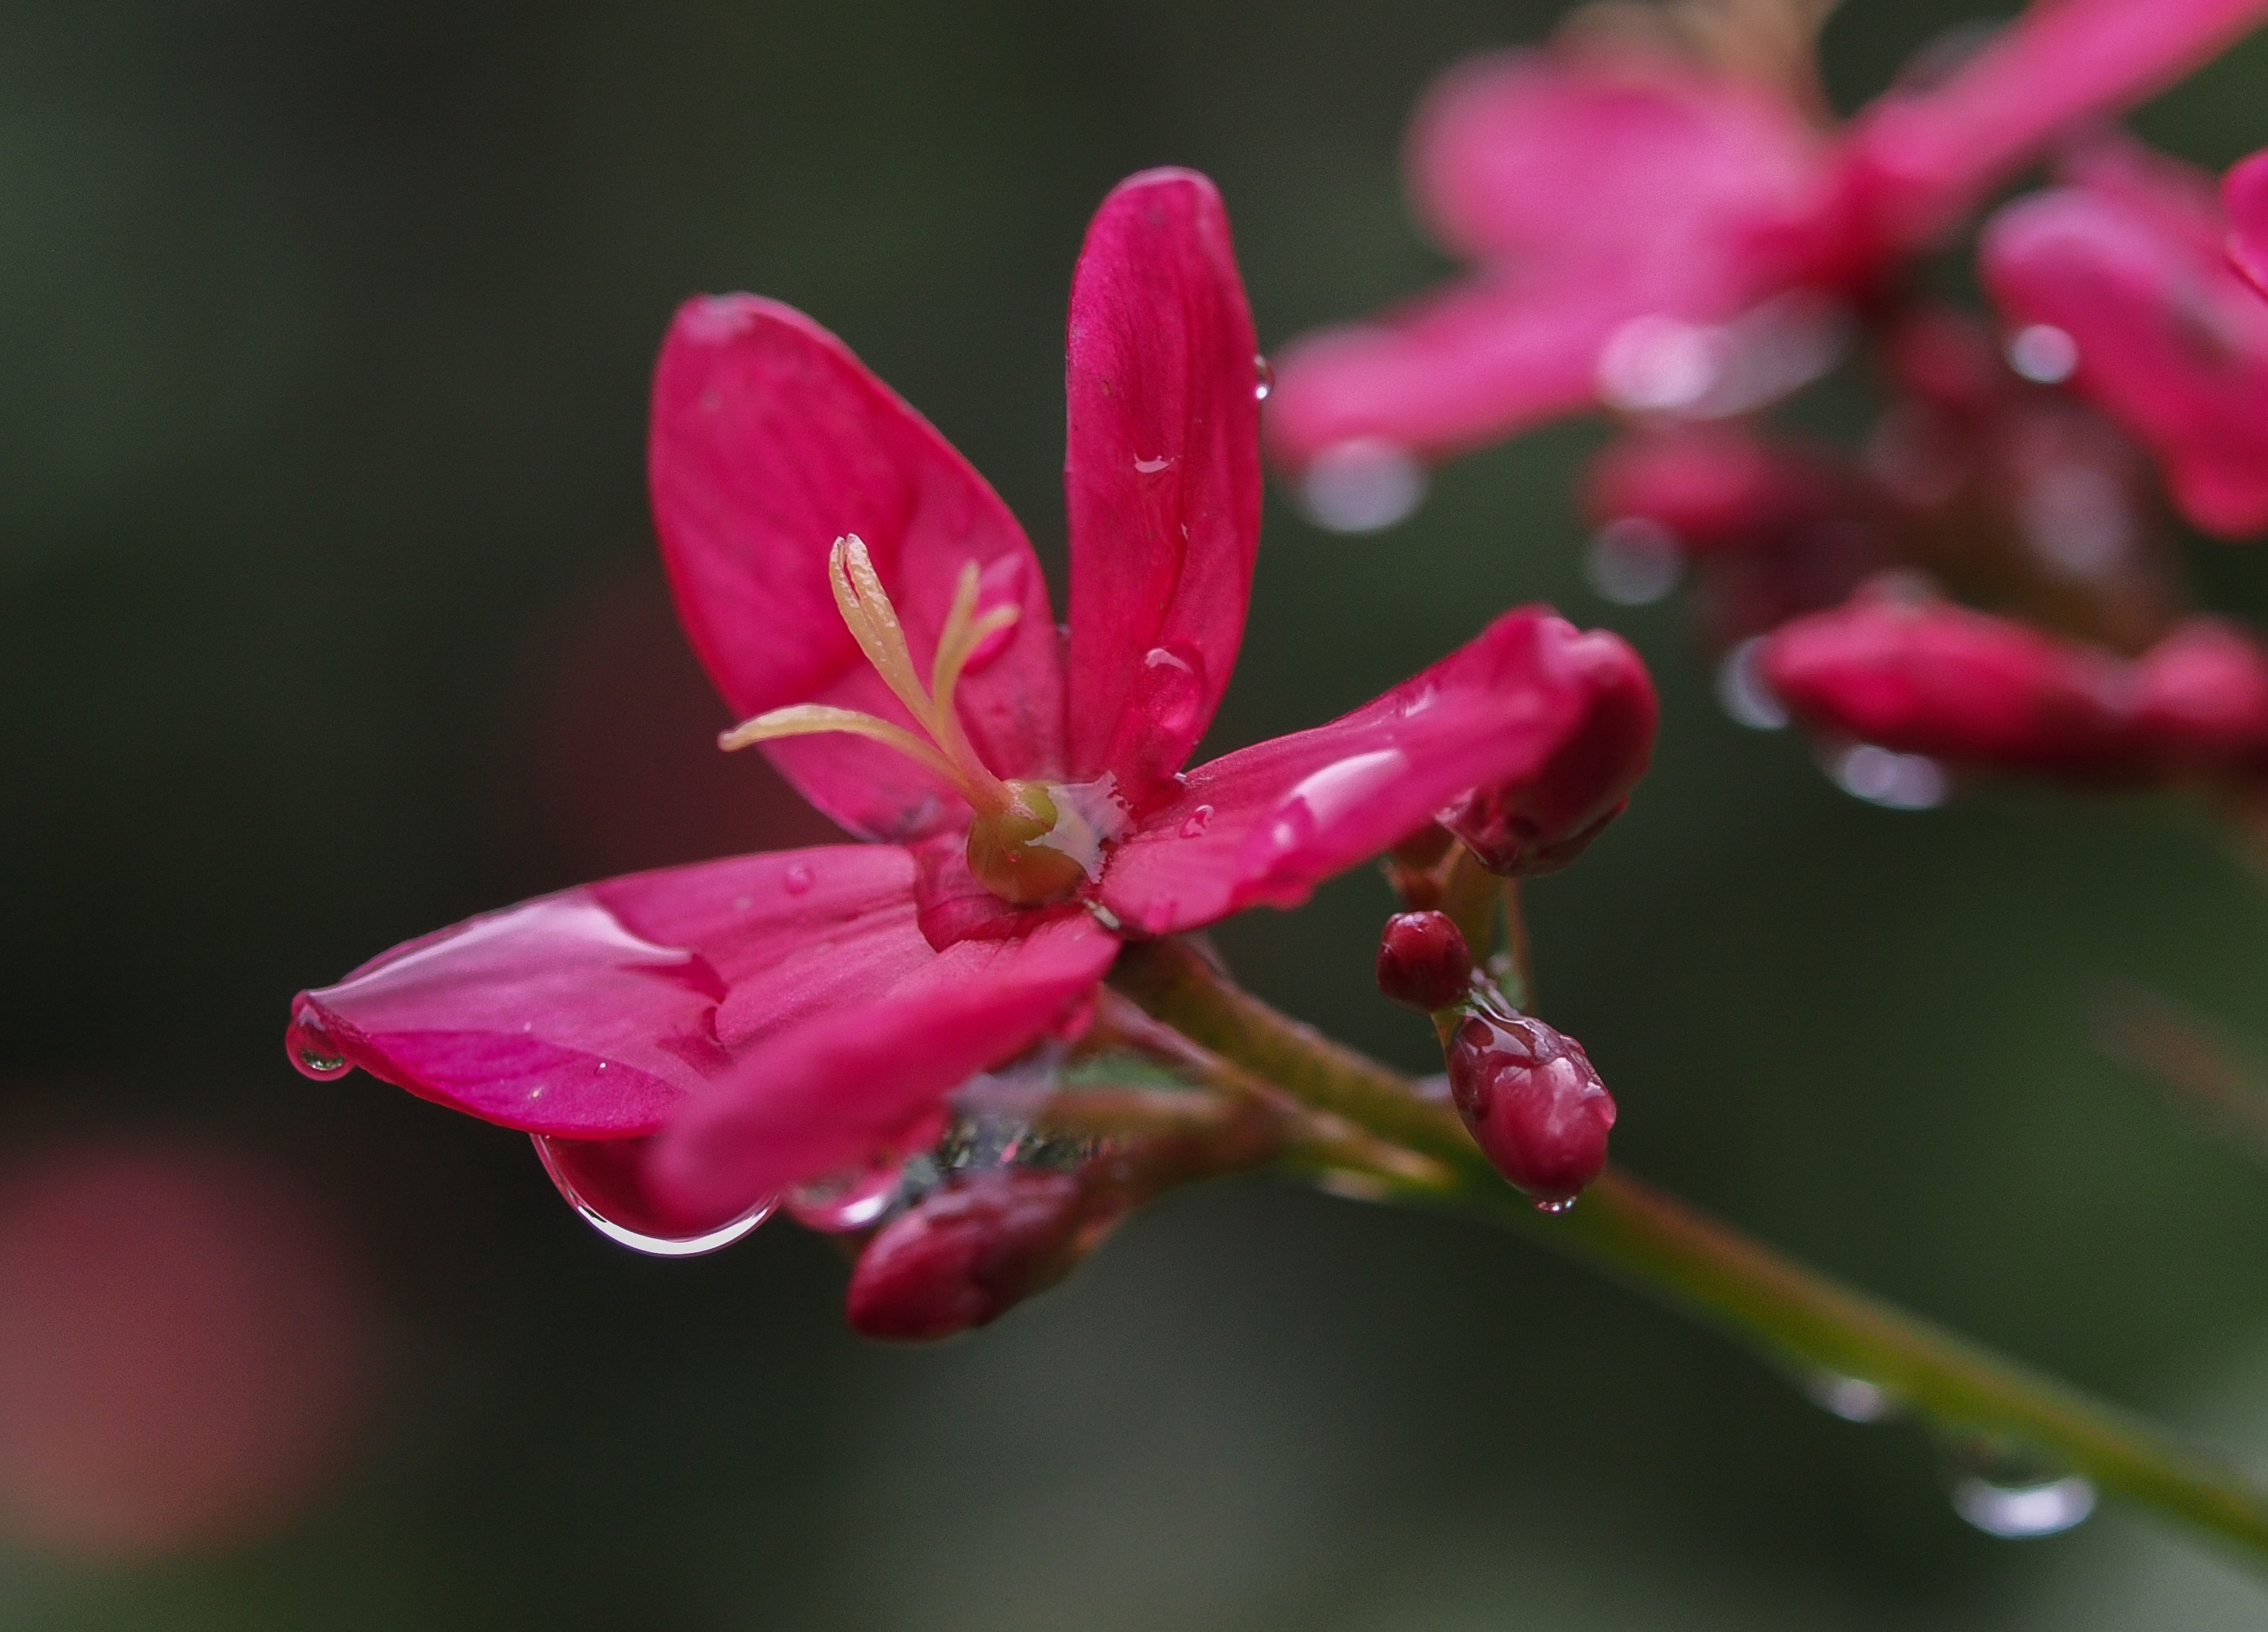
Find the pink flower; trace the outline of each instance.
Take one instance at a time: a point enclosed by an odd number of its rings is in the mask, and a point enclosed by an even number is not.
[[[2143,99],[2238,37],[2268,11],[2268,0],[2041,0],[1984,48],[1926,87],[1888,92],[1839,133],[1818,129],[1798,98],[1752,77],[1649,50],[1572,47],[1480,59],[1453,70],[1425,99],[1412,128],[1408,175],[1418,213],[1444,248],[1476,266],[1469,279],[1366,323],[1316,333],[1284,350],[1267,427],[1272,454],[1307,480],[1311,508],[1371,526],[1393,511],[1345,496],[1349,482],[1392,483],[1415,502],[1418,461],[1461,452],[1594,404],[1630,412],[1713,416],[1753,408],[1806,381],[1834,361],[1836,303],[1872,301],[1912,256],[2073,125]]]
[[[2268,529],[2268,304],[2230,265],[2228,231],[2209,177],[2166,158],[2120,143],[2099,147],[2066,169],[2070,184],[2025,197],[1998,212],[1982,234],[1980,262],[1986,287],[2011,326],[2021,333],[2065,337],[2071,386],[2145,443],[2161,467],[2174,503],[2197,526],[2225,537],[2241,537]]]
[[[869,843],[751,856],[610,879],[518,905],[405,945],[296,1003],[289,1047],[304,1070],[329,1077],[355,1065],[441,1104],[532,1133],[563,1188],[633,1235],[706,1244],[786,1187],[847,1173],[928,1141],[954,1087],[1080,1021],[1123,936],[1180,932],[1255,904],[1284,906],[1479,791],[1532,815],[1519,791],[1534,782],[1550,819],[1594,825],[1604,790],[1572,742],[1598,718],[1625,721],[1641,697],[1650,741],[1653,694],[1633,652],[1533,608],[1507,614],[1447,659],[1341,720],[1177,773],[1214,714],[1241,638],[1261,508],[1254,335],[1219,197],[1200,175],[1158,170],[1123,183],[1092,224],[1074,280],[1068,340],[1070,624],[1058,632],[1038,564],[1014,518],[936,431],[806,316],[752,296],[695,299],[679,312],[657,371],[650,462],[656,516],[683,624],[715,683],[744,721],[725,746],[758,745],[814,804]],[[1617,802],[1643,762],[1645,742],[1617,768]],[[1575,835],[1554,828],[1525,835],[1556,856]]]

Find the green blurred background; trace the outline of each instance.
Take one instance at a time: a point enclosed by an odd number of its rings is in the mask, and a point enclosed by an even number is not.
[[[1202,1628],[2239,1627],[2268,1621],[2268,1595],[2220,1558],[2115,1510],[2060,1539],[2010,1545],[1966,1529],[1918,1433],[1841,1423],[1720,1341],[1516,1239],[1255,1183],[1185,1195],[1137,1219],[1068,1286],[965,1342],[896,1352],[845,1334],[833,1247],[781,1223],[714,1259],[658,1263],[610,1246],[560,1204],[523,1142],[362,1078],[308,1084],[282,1057],[286,1000],[404,936],[591,874],[821,836],[760,767],[712,755],[719,713],[669,626],[642,491],[646,376],[670,309],[689,291],[750,288],[796,303],[841,334],[986,472],[1059,565],[1062,308],[1085,219],[1112,181],[1153,163],[1201,166],[1224,188],[1264,342],[1381,303],[1440,275],[1401,210],[1396,149],[1412,98],[1460,54],[1543,35],[1556,7],[1451,0],[990,4],[26,0],[0,16],[0,842],[9,956],[0,990],[0,1162],[89,1141],[168,1139],[258,1152],[332,1215],[386,1360],[357,1438],[317,1498],[249,1542],[136,1562],[0,1541],[0,1628]],[[1567,478],[1597,429],[1571,426],[1448,468],[1414,521],[1372,538],[1320,533],[1272,497],[1249,637],[1213,746],[1314,723],[1373,694],[1526,598],[1624,629],[1654,662],[1666,707],[1660,756],[1631,812],[1576,870],[1532,892],[1546,1012],[1584,1040],[1621,1099],[1620,1158],[1771,1240],[2118,1398],[2268,1451],[2268,1180],[2168,1110],[2091,1040],[2105,983],[2133,980],[2267,1038],[2268,896],[2190,810],[1993,792],[1927,815],[1876,811],[1833,791],[1794,739],[1743,731],[1717,712],[1675,607],[1609,608],[1584,590]],[[1369,988],[1383,886],[1364,875],[1220,937],[1252,984],[1413,1068],[1431,1041]],[[2143,113],[2146,135],[2216,166],[2263,142],[2268,48],[2256,41]],[[1827,29],[1829,81],[1847,108],[1958,10],[1853,0]],[[2268,573],[2254,553],[2194,551],[2216,601],[2268,614]]]

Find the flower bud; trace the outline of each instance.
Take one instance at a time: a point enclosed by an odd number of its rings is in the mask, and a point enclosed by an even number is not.
[[[1806,723],[1900,752],[1922,754],[1960,763],[2115,781],[2132,777],[2134,761],[2131,690],[2123,665],[2108,652],[2057,639],[2019,623],[1940,601],[1910,603],[1872,595],[1788,623],[1767,639],[1760,652],[1761,671],[1775,693]]]
[[[1441,1010],[1469,995],[1475,964],[1464,938],[1454,921],[1445,912],[1428,910],[1398,914],[1386,921],[1375,967],[1379,989],[1393,1001],[1427,1012]]]
[[[2139,687],[2138,726],[2146,751],[2168,773],[2231,774],[2252,768],[2268,758],[2268,655],[2254,639],[2228,623],[2207,617],[2185,621],[2134,665]]]
[[[1074,1266],[1086,1244],[1080,1239],[1082,1187],[1072,1174],[1036,1168],[1012,1168],[976,1173],[935,1192],[880,1229],[867,1244],[851,1275],[845,1300],[850,1327],[869,1337],[894,1341],[932,1341],[991,1322],[1020,1301],[1055,1283]]]
[[[1567,628],[1550,658],[1552,677],[1573,691],[1577,716],[1557,749],[1534,775],[1514,785],[1473,792],[1437,817],[1490,871],[1512,877],[1550,872],[1569,864],[1622,810],[1649,761],[1658,710],[1653,687],[1642,662],[1629,644],[1605,630],[1580,635]]]
[[[1616,1115],[1615,1102],[1579,1043],[1530,1017],[1474,1013],[1459,1025],[1447,1052],[1451,1095],[1468,1128],[1486,1156],[1506,1178],[1550,1211],[1562,1209],[1597,1177],[1607,1163],[1609,1135]]]

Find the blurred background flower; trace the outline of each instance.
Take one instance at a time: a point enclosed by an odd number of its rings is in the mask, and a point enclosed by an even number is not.
[[[1243,5],[530,4],[47,0],[0,15],[0,660],[6,923],[0,1173],[36,1174],[87,1148],[239,1150],[366,1259],[368,1313],[398,1356],[362,1422],[217,1518],[90,1547],[19,1525],[0,1544],[0,1628],[2058,1628],[2252,1625],[2261,1600],[2231,1568],[2113,1510],[2051,1541],[1998,1543],[1928,1501],[1926,1445],[1838,1421],[1709,1335],[1511,1240],[1261,1185],[1191,1193],[1127,1224],[1067,1286],[946,1351],[888,1352],[840,1329],[844,1268],[822,1239],[769,1226],[719,1258],[668,1265],[629,1256],[561,1209],[524,1143],[364,1080],[306,1084],[275,1047],[281,1004],[378,947],[525,893],[622,868],[806,839],[762,768],[706,746],[721,720],[666,627],[643,485],[649,371],[670,311],[689,291],[755,288],[810,310],[940,425],[1031,526],[1060,590],[1063,312],[1079,232],[1112,182],[1153,162],[1202,166],[1226,195],[1264,346],[1442,278],[1399,202],[1401,132],[1423,87],[1463,55],[1543,37],[1557,8],[1468,0]],[[1271,496],[1246,651],[1204,755],[1350,709],[1531,598],[1629,634],[1664,685],[1655,769],[1581,867],[1530,889],[1544,1015],[1582,1041],[1619,1100],[1618,1156],[1777,1242],[2177,1422],[2268,1438],[2264,1180],[2095,1048],[2090,1017],[2105,979],[2132,981],[2259,1035],[2264,901],[2200,818],[2172,805],[1993,790],[1925,816],[1850,801],[1776,740],[1725,720],[1670,605],[1620,607],[1585,586],[1573,475],[1604,433],[1575,421],[1445,467],[1400,532],[1361,539],[1319,532]],[[1383,886],[1359,875],[1223,937],[1256,988],[1418,1070],[1433,1041],[1372,988]],[[2143,136],[2213,171],[2260,145],[2268,42],[2257,38],[2139,112]],[[1962,10],[1854,0],[1824,26],[1825,94],[1847,114]],[[2203,603],[2268,617],[2268,557],[2181,540]],[[122,1244],[71,1306],[172,1322]],[[1830,379],[1791,418],[1847,445],[1867,421],[1858,393]],[[253,1441],[322,1417],[271,1387]],[[256,1199],[197,1239],[268,1240]],[[11,1511],[63,1501],[70,1481],[30,1472]],[[313,1261],[267,1243],[263,1277],[285,1287]]]

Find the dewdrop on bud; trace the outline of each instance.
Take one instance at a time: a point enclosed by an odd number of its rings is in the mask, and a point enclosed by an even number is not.
[[[1082,1187],[1071,1173],[1037,1169],[1009,1169],[976,1174],[935,1192],[878,1231],[861,1254],[846,1290],[846,1314],[850,1327],[870,1338],[911,1342],[936,1340],[991,1322],[1020,1302],[1057,1283],[1074,1266],[1090,1241],[1082,1240]]]
[[[1452,1099],[1477,1144],[1501,1173],[1548,1212],[1563,1211],[1605,1168],[1615,1103],[1580,1044],[1541,1022],[1526,1017],[1474,1012],[1459,1024],[1447,1051]]]
[[[1383,930],[1375,970],[1380,991],[1396,1003],[1427,1012],[1440,1011],[1470,996],[1474,964],[1468,945],[1454,920],[1440,910],[1399,913],[1388,920]]]

